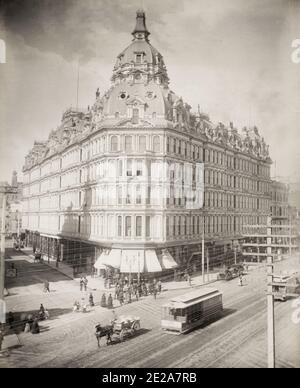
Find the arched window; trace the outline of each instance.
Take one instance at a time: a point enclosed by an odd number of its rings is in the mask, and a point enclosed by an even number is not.
[[[111,139],[111,151],[114,152],[118,151],[118,137],[116,136],[112,136]]]
[[[160,141],[160,137],[158,136],[154,136],[153,141],[153,151],[156,152],[160,152],[161,150]]]

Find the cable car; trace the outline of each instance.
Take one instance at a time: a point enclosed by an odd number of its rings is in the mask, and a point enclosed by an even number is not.
[[[204,288],[173,298],[166,304],[162,306],[162,316],[161,325],[163,330],[175,334],[180,334],[185,333],[205,323],[213,321],[220,317],[223,311],[222,293],[213,288]]]

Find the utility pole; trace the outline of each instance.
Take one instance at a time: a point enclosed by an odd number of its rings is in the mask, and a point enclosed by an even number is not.
[[[274,312],[274,306],[273,283],[273,265],[272,246],[271,248],[272,242],[272,236],[271,217],[268,217],[267,226],[267,308],[268,324],[267,328],[268,340],[268,368],[275,368],[275,333]]]
[[[17,212],[17,236],[19,242],[20,234],[20,217],[18,209]]]
[[[5,277],[5,227],[6,207],[6,193],[4,190],[3,194],[2,203],[1,225],[1,248],[0,269],[0,300],[3,300],[4,298]]]
[[[292,218],[290,213],[289,220],[289,255],[291,258],[292,254]]]
[[[202,282],[204,285],[205,281],[205,251],[204,242],[205,244],[204,233],[204,217],[203,215],[202,232]]]
[[[209,251],[207,247],[207,282],[209,282]]]

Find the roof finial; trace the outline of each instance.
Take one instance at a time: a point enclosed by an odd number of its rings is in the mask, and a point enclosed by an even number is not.
[[[148,40],[148,38],[150,34],[146,26],[146,18],[144,10],[140,9],[137,12],[136,21],[136,25],[134,30],[132,34],[135,38],[136,39],[143,39]]]

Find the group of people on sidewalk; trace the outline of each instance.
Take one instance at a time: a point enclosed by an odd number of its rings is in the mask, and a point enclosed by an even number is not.
[[[162,289],[162,285],[161,280],[152,279],[154,280],[152,282],[148,282],[144,280],[138,281],[129,281],[125,279],[123,281],[119,281],[115,284],[114,299],[119,301],[120,305],[122,305],[125,303],[131,303],[133,297],[138,301],[140,297],[144,296],[153,295],[156,300],[157,294],[161,293]]]

